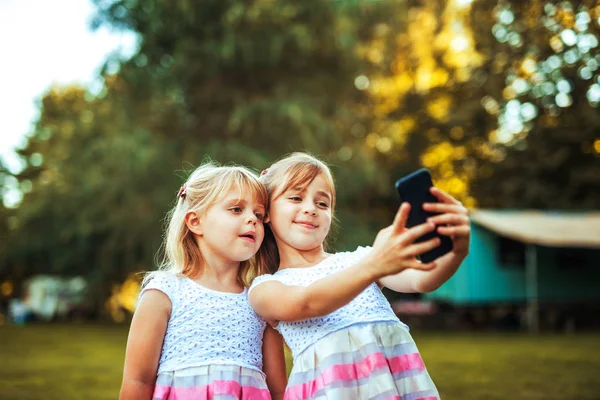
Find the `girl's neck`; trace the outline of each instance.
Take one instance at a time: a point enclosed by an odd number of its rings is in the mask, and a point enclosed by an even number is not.
[[[237,279],[240,266],[240,262],[235,262],[219,260],[209,256],[210,257],[205,257],[203,265],[198,270],[198,272],[189,278],[201,285],[213,290],[228,292],[239,292],[244,289]]]
[[[278,246],[280,259],[279,269],[296,268],[304,268],[313,266],[320,263],[330,255],[324,251],[323,245],[322,245],[310,250],[300,250],[285,246]]]

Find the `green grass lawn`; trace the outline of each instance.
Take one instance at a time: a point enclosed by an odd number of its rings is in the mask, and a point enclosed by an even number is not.
[[[522,334],[468,334],[412,332],[428,368],[444,400],[501,399],[585,400],[600,399],[600,334],[548,335],[533,337]],[[117,399],[119,391],[127,332],[127,327],[114,325],[58,325],[0,326],[0,400],[81,400]]]

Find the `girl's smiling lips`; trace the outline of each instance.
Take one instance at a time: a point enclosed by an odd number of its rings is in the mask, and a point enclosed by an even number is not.
[[[304,221],[295,221],[294,224],[296,224],[308,229],[314,229],[318,226],[310,222]]]

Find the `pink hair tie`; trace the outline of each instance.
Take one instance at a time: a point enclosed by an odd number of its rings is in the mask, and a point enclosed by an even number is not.
[[[187,185],[183,184],[178,193],[178,197],[182,197],[180,198],[185,199],[186,195],[186,186]]]
[[[268,173],[268,169],[269,168],[265,169],[261,172],[260,176],[263,176],[267,174]]]

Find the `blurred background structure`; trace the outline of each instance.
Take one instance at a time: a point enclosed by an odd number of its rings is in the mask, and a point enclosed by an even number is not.
[[[95,0],[91,29],[130,33],[137,44],[130,54],[110,53],[92,83],[54,85],[40,96],[39,115],[31,132],[1,132],[10,135],[28,134],[24,145],[16,150],[23,166],[15,169],[0,161],[0,321],[8,320],[9,304],[24,303],[32,319],[44,319],[30,300],[48,294],[39,280],[50,279],[62,298],[78,298],[70,311],[52,318],[127,321],[135,307],[141,271],[153,270],[165,217],[187,172],[209,157],[222,163],[236,162],[260,170],[291,151],[309,151],[325,159],[334,169],[339,195],[337,215],[340,223],[332,248],[342,250],[371,243],[377,231],[389,223],[398,205],[392,182],[423,165],[431,170],[436,184],[473,210],[473,251],[458,274],[436,292],[420,298],[390,295],[400,316],[424,328],[501,329],[566,332],[598,328],[600,301],[598,212],[600,207],[600,2],[596,0],[563,1],[471,0],[252,0]],[[595,398],[590,381],[583,380],[578,398]],[[570,229],[556,229],[552,221],[556,214],[569,221]],[[537,235],[545,231],[561,239],[549,245]],[[71,278],[79,282],[77,296],[64,287]],[[588,232],[590,241],[573,240],[573,232]],[[521,233],[528,226],[538,232]]]

